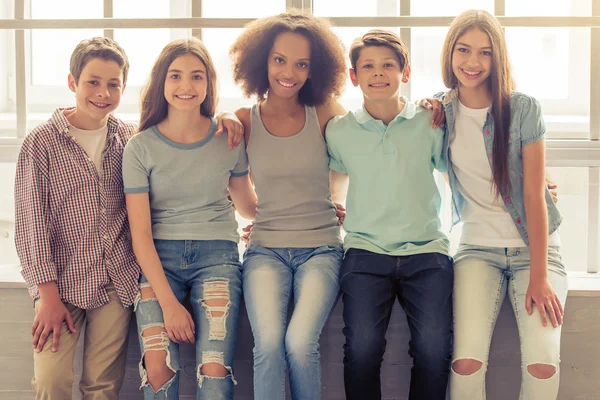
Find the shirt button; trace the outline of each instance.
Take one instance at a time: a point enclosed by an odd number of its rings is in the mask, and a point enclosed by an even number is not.
[[[487,135],[491,134],[490,133],[490,130],[486,130],[485,133]]]
[[[106,210],[103,206],[101,209],[101,213],[104,214],[106,213]]]
[[[103,238],[104,240],[108,240],[108,235],[106,234],[102,236],[104,237]]]
[[[490,154],[489,157],[492,158],[493,158],[493,154]]]
[[[521,224],[522,221],[519,219],[516,220],[517,224]]]
[[[508,203],[512,202],[511,201],[511,198],[509,197],[508,197],[504,200]]]

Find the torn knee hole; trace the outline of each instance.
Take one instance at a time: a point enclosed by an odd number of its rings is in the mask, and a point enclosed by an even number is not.
[[[202,353],[202,359],[197,369],[197,378],[199,387],[202,387],[203,380],[206,378],[221,379],[225,379],[226,377],[230,377],[235,385],[237,383],[233,375],[232,367],[224,365],[224,356],[222,352],[212,352],[208,351]]]
[[[454,372],[460,375],[471,375],[475,373],[480,370],[483,364],[482,362],[474,359],[460,359],[452,362],[452,368]]]
[[[223,377],[228,376],[229,372],[223,364],[215,363],[207,363],[202,365],[200,371],[201,375],[213,377]]]
[[[152,298],[156,298],[156,295],[153,289],[148,285],[148,286],[140,284],[140,290],[141,298],[142,300]]]
[[[548,379],[552,377],[556,373],[556,369],[555,365],[538,363],[539,364],[532,364],[528,365],[527,369],[529,374],[533,377],[537,379]]]
[[[226,320],[230,304],[229,280],[214,279],[214,280],[208,280],[204,282],[204,289],[202,303],[206,310],[206,316],[209,321],[209,340],[223,340],[226,335]]]

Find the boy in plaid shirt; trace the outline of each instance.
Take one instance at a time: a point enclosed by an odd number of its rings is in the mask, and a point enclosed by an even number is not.
[[[138,292],[139,267],[133,253],[126,213],[121,170],[122,150],[136,127],[125,123],[110,114],[118,107],[126,82],[129,64],[124,50],[111,39],[98,37],[80,42],[71,56],[68,84],[76,99],[76,107],[57,109],[49,120],[35,128],[25,139],[18,159],[15,186],[16,244],[24,278],[35,301],[36,316],[32,328],[34,355],[34,377],[32,381],[37,399],[71,399],[73,380],[73,357],[82,325],[86,321],[83,372],[79,389],[85,399],[116,399],[125,373],[127,336],[133,302]]]

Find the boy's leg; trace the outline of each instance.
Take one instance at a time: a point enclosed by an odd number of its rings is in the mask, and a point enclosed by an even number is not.
[[[72,397],[73,383],[73,360],[77,344],[83,323],[85,319],[85,311],[70,304],[65,304],[71,314],[77,334],[70,333],[65,322],[61,326],[59,347],[56,353],[51,352],[52,343],[54,332],[49,335],[41,353],[34,352],[34,377],[32,380],[32,385],[35,391],[35,396],[36,400],[70,399]],[[36,300],[35,304],[36,312],[40,305],[40,300]]]
[[[126,361],[127,340],[132,311],[131,307],[123,308],[113,285],[111,284],[106,287],[111,302],[96,309],[87,310],[87,322],[84,340],[83,368],[80,389],[83,400],[117,399],[124,377]]]
[[[343,252],[341,246],[322,246],[314,249],[297,249],[293,251],[295,268],[293,281],[294,309],[286,334],[285,340],[287,357],[290,370],[290,384],[291,394],[294,399],[321,399],[321,369],[319,347],[319,340],[324,326],[338,298],[339,292],[339,274]]]
[[[381,399],[380,369],[386,345],[385,335],[388,325],[397,291],[397,282],[394,276],[394,269],[396,262],[396,257],[376,254],[365,250],[351,249],[345,254],[340,273],[340,283],[344,307],[343,316],[345,326],[343,330],[346,340],[344,347],[344,381],[347,400],[377,400]]]
[[[400,289],[399,300],[405,311],[411,335],[409,346],[409,353],[413,360],[413,367],[411,371],[410,400],[445,400],[449,372],[452,341],[452,300],[453,278],[453,264],[450,257],[437,253],[429,253],[403,257],[397,267],[397,272],[400,277]]]

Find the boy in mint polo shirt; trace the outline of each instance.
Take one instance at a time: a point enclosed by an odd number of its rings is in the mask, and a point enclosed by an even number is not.
[[[333,119],[328,125],[326,131],[332,174],[348,174],[349,182],[344,228],[347,233],[344,244],[345,256],[340,273],[345,325],[344,368],[345,391],[348,400],[381,399],[380,369],[386,343],[385,337],[394,301],[398,299],[406,314],[411,334],[409,353],[413,359],[409,400],[445,400],[451,354],[453,265],[448,253],[448,239],[442,231],[439,215],[441,200],[432,170],[446,171],[446,160],[442,153],[444,136],[442,129],[431,127],[431,113],[400,96],[400,84],[408,81],[410,73],[407,48],[398,36],[389,31],[373,30],[353,42],[350,51],[351,65],[350,76],[354,86],[360,86],[365,102],[361,109]]]

